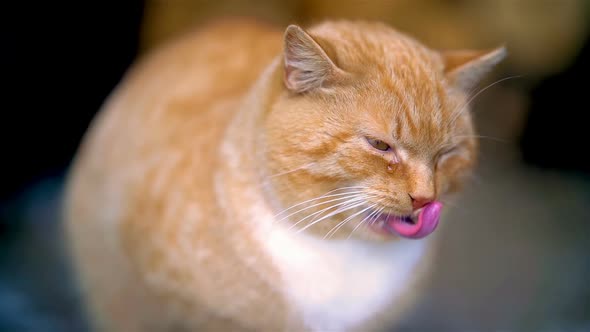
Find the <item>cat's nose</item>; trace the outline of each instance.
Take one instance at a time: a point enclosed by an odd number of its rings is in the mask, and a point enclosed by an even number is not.
[[[416,210],[421,208],[427,204],[435,200],[433,196],[416,195],[408,194],[412,200],[412,204],[413,210]]]

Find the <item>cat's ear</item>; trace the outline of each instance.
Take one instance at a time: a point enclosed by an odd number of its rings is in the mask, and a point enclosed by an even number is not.
[[[467,91],[477,84],[493,67],[505,58],[507,49],[503,46],[492,50],[482,51],[443,51],[442,55],[445,67],[445,74],[452,85],[460,89]]]
[[[286,87],[293,92],[299,93],[315,89],[323,86],[342,71],[334,63],[323,48],[307,33],[303,29],[296,25],[291,25],[287,27],[284,36],[284,82]]]

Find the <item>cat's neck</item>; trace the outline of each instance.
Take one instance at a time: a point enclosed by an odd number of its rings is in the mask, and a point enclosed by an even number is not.
[[[260,144],[260,138],[266,113],[274,100],[282,91],[281,63],[282,57],[276,57],[262,73],[259,78],[241,102],[240,107],[225,132],[219,155],[219,168],[215,175],[215,183],[216,199],[224,213],[232,213],[232,217],[227,219],[238,227],[247,227],[248,224],[266,216],[272,217],[272,212],[270,206],[265,200],[262,170],[265,166],[263,157],[264,151]],[[251,216],[244,206],[253,206],[258,210],[255,218]]]
[[[263,125],[264,118],[270,107],[273,101],[282,90],[281,63],[282,57],[277,57],[271,63],[262,73],[260,77],[243,99],[239,109],[225,132],[221,154],[224,163],[228,163],[232,169],[246,176],[250,176],[253,181],[257,178],[264,163],[263,155],[264,151],[263,147],[259,146],[260,142],[261,129]]]

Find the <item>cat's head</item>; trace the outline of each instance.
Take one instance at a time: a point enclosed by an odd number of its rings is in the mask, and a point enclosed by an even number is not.
[[[271,106],[265,120],[263,140],[267,184],[277,210],[279,222],[288,224],[294,232],[303,231],[329,238],[356,237],[371,239],[419,238],[428,235],[436,227],[442,206],[440,200],[458,191],[476,162],[477,142],[467,103],[473,89],[480,78],[505,56],[505,50],[501,48],[486,52],[468,51],[440,52],[429,49],[413,39],[382,24],[355,22],[328,22],[312,28],[307,32],[297,26],[289,26],[284,35],[283,91]]]

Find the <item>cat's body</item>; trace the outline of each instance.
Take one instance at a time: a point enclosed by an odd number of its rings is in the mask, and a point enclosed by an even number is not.
[[[350,174],[367,177],[359,167],[369,163],[407,177],[427,175],[428,180],[414,179],[407,192],[439,194],[454,190],[454,172],[472,166],[472,156],[444,163],[451,175],[444,179],[406,154],[415,151],[410,143],[407,149],[398,148],[400,161],[417,166],[407,171],[391,161],[380,166],[379,153],[364,163],[356,158],[352,168],[329,158],[333,142],[314,145],[313,130],[345,142],[352,142],[351,134],[340,134],[318,113],[308,112],[310,102],[328,109],[346,94],[346,107],[359,104],[349,92],[340,95],[331,91],[347,85],[374,60],[370,54],[382,38],[391,38],[392,50],[415,47],[403,57],[414,57],[443,72],[443,58],[385,26],[362,23],[328,23],[314,29],[323,40],[369,40],[358,54],[339,54],[342,45],[321,43],[324,51],[306,65],[306,56],[314,57],[314,46],[300,29],[291,28],[284,37],[282,31],[249,22],[213,24],[172,44],[141,61],[108,101],[81,148],[69,181],[66,214],[73,252],[91,314],[98,327],[111,331],[182,330],[327,330],[342,331],[381,328],[398,317],[417,295],[416,283],[424,274],[430,240],[400,240],[359,225],[359,220],[332,231],[339,222],[366,206],[355,206],[299,233],[296,222],[307,216],[294,213],[302,206],[283,211],[296,204],[332,192],[335,196],[371,184]],[[476,149],[467,112],[459,120],[465,151],[471,154]],[[438,88],[415,86],[402,98],[427,98],[414,94],[429,93]],[[388,206],[388,213],[407,214],[413,206]],[[466,99],[458,90],[445,101],[456,106]],[[323,77],[313,77],[314,65],[334,66],[317,68]],[[396,87],[366,85],[363,89],[392,89]],[[281,57],[283,44],[294,53]],[[427,134],[433,141],[451,136]],[[428,81],[439,76],[419,72]],[[366,97],[367,105],[375,105],[371,97]]]

